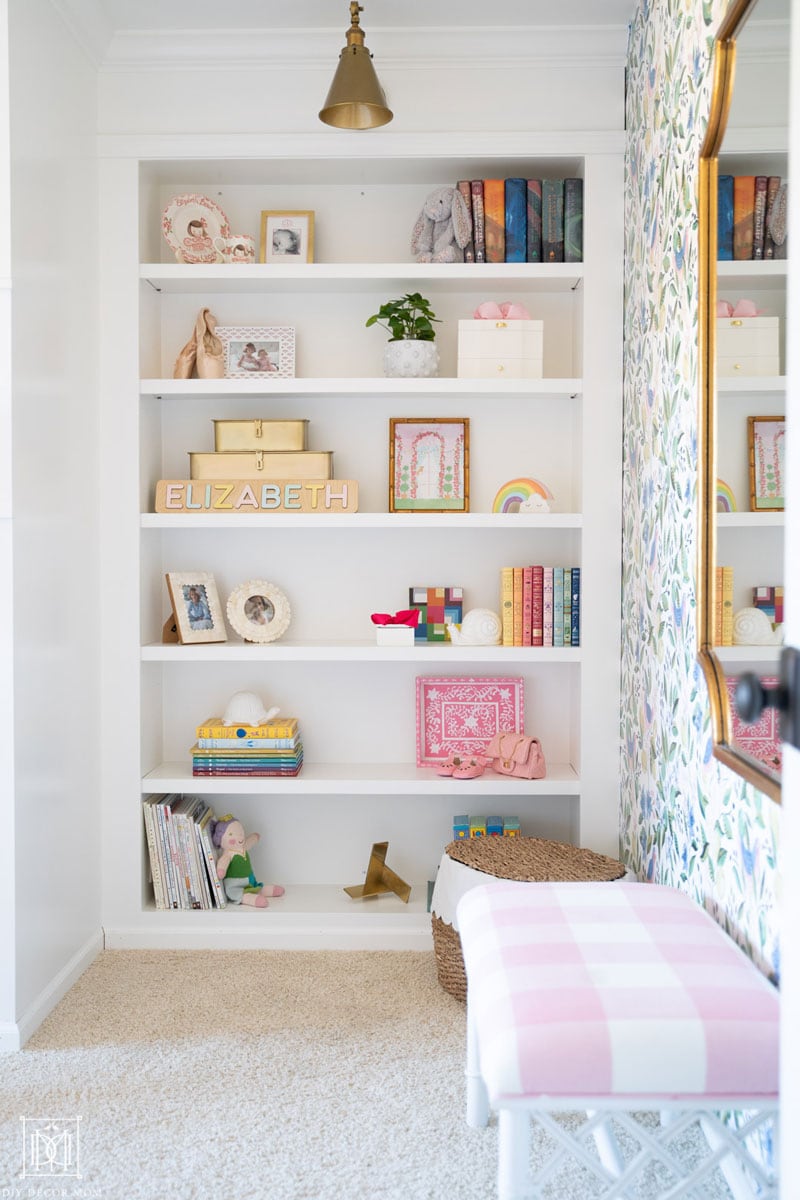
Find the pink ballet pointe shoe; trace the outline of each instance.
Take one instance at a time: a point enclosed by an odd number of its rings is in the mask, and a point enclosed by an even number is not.
[[[196,336],[194,332],[189,340],[181,350],[175,362],[173,370],[173,378],[178,379],[188,379],[192,378],[196,363],[197,353]]]
[[[197,374],[200,379],[215,379],[224,377],[224,357],[222,341],[215,334],[217,321],[209,309],[203,308],[198,316],[195,328],[195,338],[197,350]]]
[[[452,778],[465,779],[476,778],[483,775],[485,768],[475,757],[464,761],[460,766],[455,768],[452,774]]]

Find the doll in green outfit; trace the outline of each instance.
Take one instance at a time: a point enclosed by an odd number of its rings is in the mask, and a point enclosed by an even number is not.
[[[277,897],[284,894],[285,889],[278,884],[266,885],[257,881],[250,860],[249,851],[260,839],[260,834],[252,833],[246,837],[242,823],[228,814],[213,824],[212,841],[221,850],[216,866],[218,878],[224,881],[225,894],[230,903],[246,905],[258,908],[268,907],[267,896]]]

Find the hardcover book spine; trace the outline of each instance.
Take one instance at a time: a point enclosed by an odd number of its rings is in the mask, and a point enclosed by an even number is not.
[[[513,570],[513,643],[514,647],[523,645],[523,568],[516,566]]]
[[[544,601],[543,589],[544,569],[541,565],[533,565],[532,570],[532,627],[531,646],[544,646],[544,615],[543,611]]]
[[[235,743],[246,738],[292,738],[296,736],[298,723],[296,718],[288,718],[284,721],[269,722],[258,726],[238,725],[225,725],[216,717],[203,724],[196,727],[197,738],[224,739]],[[240,737],[238,730],[246,731]]]
[[[722,571],[722,591],[721,646],[733,646],[733,567],[723,566]]]
[[[542,262],[564,262],[564,179],[544,179],[542,183]]]
[[[502,646],[514,646],[513,625],[513,568],[506,567],[501,569],[501,613],[502,635]]]
[[[526,180],[519,178],[509,178],[504,181],[505,211],[505,262],[525,262],[527,258],[527,194]]]
[[[526,191],[527,200],[526,225],[526,246],[528,262],[542,262],[542,184],[540,180],[528,180]]]
[[[775,255],[775,245],[770,230],[770,226],[775,200],[781,181],[781,177],[774,176],[768,177],[767,190],[765,222],[765,240],[764,255],[765,259],[773,259]]]
[[[753,260],[763,260],[765,249],[765,228],[767,197],[768,178],[763,176],[755,176],[753,230]]]
[[[735,261],[752,261],[753,245],[755,189],[755,176],[734,176],[734,222],[733,255]]]
[[[718,254],[718,260],[728,261],[733,259],[734,198],[734,177],[730,175],[718,175],[718,228],[717,232]]]
[[[784,621],[784,589],[782,584],[774,587],[774,620],[776,624],[782,624]]]
[[[564,647],[564,577],[563,568],[553,567],[553,647]]]
[[[154,826],[153,797],[149,797],[144,801],[143,808],[144,822],[155,902],[157,910],[163,910],[168,908],[165,898],[161,868],[158,851]]]
[[[197,747],[201,749],[218,749],[232,751],[240,749],[294,749],[298,744],[298,738],[251,738],[245,737],[243,738],[197,738]]]
[[[583,262],[583,180],[579,178],[567,178],[564,182],[564,262]]]
[[[472,224],[472,192],[471,181],[467,180],[460,180],[457,184],[458,189],[462,196],[469,214],[470,224]],[[464,262],[475,262],[475,252],[474,239],[472,236],[464,248]]]
[[[486,262],[485,247],[485,222],[484,199],[484,188],[482,180],[471,180],[473,226],[473,235],[475,263]]]
[[[533,571],[531,567],[523,567],[523,613],[522,646],[528,646],[532,644],[533,589]]]
[[[715,568],[715,582],[714,605],[714,644],[718,646],[722,645],[722,611],[723,603],[722,599],[723,593],[723,570],[720,565]]]
[[[543,572],[543,646],[551,647],[553,643],[553,567],[544,567]]]
[[[563,573],[563,622],[564,630],[563,643],[565,647],[571,645],[571,611],[572,597],[571,568],[564,568]]]
[[[213,812],[208,809],[208,814],[201,822],[199,828],[199,834],[204,855],[213,898],[217,907],[221,909],[226,907],[227,901],[222,880],[217,876],[216,867],[216,856],[209,827],[210,821],[214,819]]]
[[[181,908],[176,882],[167,828],[167,814],[170,797],[165,796],[160,798],[155,807],[155,812],[161,844],[161,853],[169,907],[173,909]]]
[[[571,618],[571,645],[576,646],[580,646],[580,618],[581,596],[581,569],[573,566],[572,573],[572,595]]]
[[[486,263],[505,263],[505,202],[504,179],[485,179],[483,183],[484,201],[485,247]]]

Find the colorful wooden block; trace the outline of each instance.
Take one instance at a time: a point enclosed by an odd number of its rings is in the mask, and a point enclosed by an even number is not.
[[[498,816],[489,816],[487,819],[487,836],[502,836],[504,831],[504,821],[502,817]]]
[[[447,622],[461,624],[463,609],[463,587],[435,587],[413,586],[409,588],[409,607],[420,609],[420,618],[415,630],[415,642],[448,641]]]
[[[469,838],[470,834],[470,820],[468,815],[458,815],[453,817],[453,836],[454,840],[463,840]]]
[[[482,816],[470,817],[470,838],[487,837],[487,831],[486,818]]]
[[[515,837],[520,835],[520,823],[518,818],[514,817],[506,817],[504,820],[504,828],[503,830],[504,836],[511,837]]]

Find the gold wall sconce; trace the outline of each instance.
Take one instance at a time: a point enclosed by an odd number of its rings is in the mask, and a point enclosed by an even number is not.
[[[324,105],[318,116],[325,124],[344,129],[363,129],[379,127],[391,121],[394,115],[387,105],[386,98],[373,66],[371,54],[364,44],[365,36],[359,24],[359,14],[363,9],[356,0],[350,2],[351,26],[346,35],[346,45],[341,52],[339,62]]]

